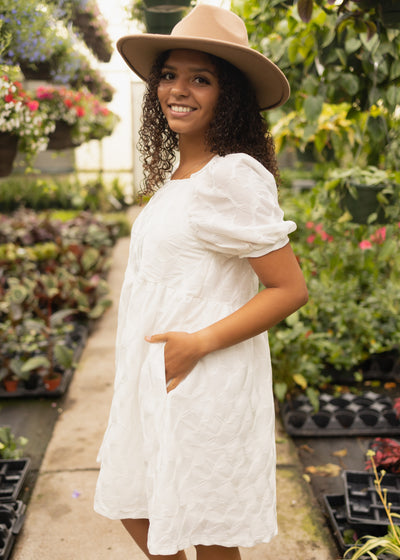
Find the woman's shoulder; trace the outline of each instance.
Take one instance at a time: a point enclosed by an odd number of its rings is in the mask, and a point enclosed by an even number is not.
[[[241,153],[234,153],[223,156],[218,156],[214,158],[211,170],[219,175],[226,180],[227,176],[231,177],[240,176],[242,173],[247,174],[255,174],[266,180],[274,180],[272,174],[256,159],[248,154],[239,152]]]

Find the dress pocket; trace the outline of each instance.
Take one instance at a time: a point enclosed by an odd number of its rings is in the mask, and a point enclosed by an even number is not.
[[[164,397],[166,394],[165,363],[164,356],[164,343],[149,344],[148,352],[141,369],[139,392],[141,400],[151,399],[155,400],[159,397]]]

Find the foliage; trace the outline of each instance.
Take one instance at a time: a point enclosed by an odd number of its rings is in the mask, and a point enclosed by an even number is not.
[[[303,120],[304,114],[309,122],[309,129],[305,123],[303,130],[306,138],[315,131],[315,127],[325,103],[336,105],[346,103],[350,106],[345,118],[356,123],[348,127],[351,142],[350,149],[356,152],[361,166],[367,159],[370,164],[385,164],[385,154],[382,145],[387,146],[395,141],[389,131],[395,124],[398,134],[399,120],[391,120],[396,107],[400,101],[399,85],[400,81],[400,29],[392,29],[381,24],[377,25],[378,32],[372,36],[368,26],[359,25],[354,18],[345,19],[338,24],[337,6],[318,1],[307,24],[301,20],[296,7],[283,0],[263,0],[259,2],[252,0],[236,0],[235,9],[245,19],[252,44],[273,60],[286,74],[293,92],[291,100],[278,112],[272,113],[275,120],[289,111],[295,111]],[[324,146],[318,145],[318,153],[322,153],[322,147],[343,150],[343,146],[330,143],[330,136],[326,135]],[[392,159],[390,166],[399,167],[399,160]],[[323,135],[319,135],[319,141],[324,140]],[[358,133],[354,133],[354,126]]]
[[[21,458],[23,454],[23,448],[29,442],[26,438],[22,436],[16,438],[14,434],[11,431],[10,427],[6,426],[2,426],[0,429],[0,458],[4,460],[17,460]]]
[[[274,374],[281,395],[286,390],[291,390],[296,386],[317,388],[329,379],[332,373],[340,376],[340,372],[353,372],[359,370],[361,365],[372,354],[384,352],[400,345],[400,222],[381,227],[370,225],[352,224],[345,215],[333,222],[326,221],[326,206],[320,203],[317,190],[307,195],[285,201],[288,215],[297,221],[298,230],[292,237],[292,244],[305,276],[309,292],[309,303],[269,331]]]
[[[0,211],[7,213],[13,211],[22,206],[36,210],[55,209],[71,209],[107,212],[111,210],[117,210],[127,206],[129,202],[122,186],[116,178],[109,186],[100,177],[95,180],[82,183],[76,178],[71,177],[67,179],[54,177],[41,178],[23,177],[7,177],[0,181]]]
[[[345,558],[352,560],[357,560],[366,555],[373,560],[377,560],[382,554],[388,553],[394,555],[395,558],[400,558],[400,527],[394,524],[393,518],[399,516],[391,511],[391,505],[387,499],[387,490],[382,487],[382,481],[386,471],[381,471],[381,474],[378,474],[374,458],[375,452],[371,450],[366,453],[370,460],[373,470],[375,478],[375,488],[380,500],[383,505],[389,521],[388,533],[384,536],[378,537],[367,535],[358,540],[356,544],[345,552]]]
[[[83,213],[66,222],[53,221],[47,216],[40,216],[28,211],[21,211],[9,217],[1,216],[0,225],[0,378],[28,380],[34,373],[43,376],[70,368],[73,364],[74,335],[77,323],[99,318],[111,303],[108,297],[108,286],[104,277],[109,267],[109,251],[118,234],[119,224],[104,221],[99,217]]]
[[[53,121],[46,110],[30,95],[24,90],[21,83],[17,81],[11,81],[6,75],[0,76],[0,132],[8,132],[19,137],[18,149],[22,152],[30,159],[38,152],[46,149],[48,141],[48,135],[54,130],[55,126]]]
[[[378,437],[373,440],[370,447],[374,453],[374,461],[377,469],[394,474],[400,474],[400,443],[397,441],[390,438],[384,438]],[[366,468],[369,469],[373,468],[371,457],[368,456],[368,459],[366,464]]]

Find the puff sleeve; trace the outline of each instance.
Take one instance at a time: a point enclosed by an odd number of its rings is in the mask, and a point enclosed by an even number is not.
[[[276,183],[271,173],[252,157],[245,154],[232,154],[227,156],[214,158],[207,174],[198,174],[193,199],[189,212],[189,219],[198,239],[209,250],[243,258],[261,256],[285,246],[289,242],[288,235],[296,229],[296,224],[291,221],[285,221],[278,200]]]

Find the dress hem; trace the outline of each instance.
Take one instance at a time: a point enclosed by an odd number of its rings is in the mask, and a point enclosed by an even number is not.
[[[245,548],[251,548],[262,543],[267,544],[278,534],[278,530],[276,528],[273,532],[263,536],[256,537],[250,540],[243,539],[227,540],[220,539],[212,540],[208,537],[198,537],[192,540],[188,540],[168,548],[167,547],[155,548],[153,546],[149,546],[149,552],[154,555],[171,555],[176,554],[180,551],[185,550],[193,546],[201,545],[206,546],[240,547]],[[138,511],[132,512],[107,513],[99,507],[95,507],[93,511],[111,520],[136,519],[148,519],[148,513],[143,510],[143,513]]]

